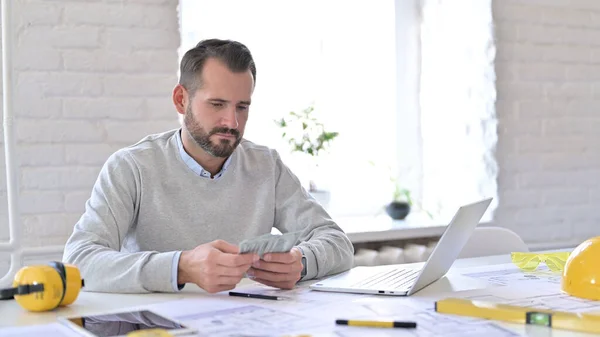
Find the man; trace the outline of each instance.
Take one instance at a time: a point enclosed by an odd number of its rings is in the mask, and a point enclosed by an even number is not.
[[[354,248],[344,233],[329,217],[322,207],[303,189],[297,178],[282,162],[276,151],[255,144],[243,138],[256,79],[256,69],[250,51],[241,43],[214,39],[202,41],[184,55],[180,67],[180,81],[171,94],[176,109],[183,117],[183,128],[145,137],[134,145],[122,149],[111,155],[101,170],[85,209],[65,247],[64,261],[78,266],[86,283],[86,290],[112,292],[166,292],[180,290],[185,283],[194,283],[210,293],[233,289],[245,275],[263,284],[289,290],[300,280],[306,280],[344,271],[352,266]],[[243,240],[271,232],[273,226],[283,232],[302,231],[299,241],[290,252],[265,254],[261,260],[256,254],[240,254],[236,244]]]

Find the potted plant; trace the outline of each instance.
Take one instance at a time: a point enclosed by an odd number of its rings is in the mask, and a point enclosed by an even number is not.
[[[399,184],[396,183],[393,195],[393,199],[385,208],[387,214],[393,219],[397,220],[401,220],[406,218],[410,212],[413,205],[413,200],[411,196],[411,192],[407,189],[401,188]]]
[[[428,211],[422,208],[418,200],[414,199],[410,190],[403,187],[398,178],[393,174],[390,166],[387,166],[387,172],[389,179],[393,185],[393,190],[392,201],[380,209],[377,214],[384,211],[394,220],[403,220],[408,216],[413,209],[415,209],[428,215],[430,219],[433,219],[433,215]],[[369,162],[373,167],[377,168],[378,166],[374,161],[370,160]]]
[[[415,209],[427,215],[431,219],[433,219],[433,214],[423,208],[419,201],[413,198],[410,190],[402,187],[395,177],[390,177],[390,180],[393,182],[394,186],[393,198],[391,202],[385,206],[385,211],[392,219],[397,220],[402,220],[406,218],[414,208]]]
[[[323,152],[326,152],[335,138],[339,136],[338,132],[327,131],[324,126],[313,114],[315,108],[312,104],[300,112],[291,111],[287,117],[275,120],[276,125],[282,129],[282,138],[286,140],[290,146],[290,151],[303,154],[309,158],[312,168],[312,175],[308,182],[308,191],[326,208],[329,198],[329,192],[321,189],[318,184],[314,176],[319,165],[319,158]]]

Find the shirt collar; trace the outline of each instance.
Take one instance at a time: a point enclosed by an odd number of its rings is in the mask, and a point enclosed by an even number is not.
[[[176,133],[176,137],[179,151],[181,158],[188,167],[194,172],[201,177],[210,178],[211,176],[210,172],[206,170],[194,159],[186,152],[183,146],[181,135],[182,129],[180,128]],[[221,171],[217,173],[214,177],[215,180],[221,177],[227,169],[231,161],[231,156],[229,156],[223,165]]]

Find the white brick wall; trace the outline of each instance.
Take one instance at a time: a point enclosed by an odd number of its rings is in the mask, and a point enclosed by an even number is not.
[[[178,126],[169,96],[177,74],[177,49],[180,43],[176,0],[29,0],[14,2],[15,60],[15,106],[20,174],[22,222],[27,246],[63,244],[81,212],[102,163],[115,150],[136,141],[146,134]],[[565,241],[577,242],[593,235],[600,235],[600,169],[600,116],[597,111],[600,101],[600,0],[495,0],[493,7],[497,38],[497,75],[499,134],[497,157],[499,168],[499,201],[495,222],[514,230],[530,243]],[[7,226],[4,156],[0,159],[0,239],[7,239]]]
[[[101,166],[109,155],[117,149],[135,142],[148,133],[160,132],[178,126],[177,115],[170,100],[170,93],[177,80],[178,49],[180,42],[176,0],[20,0],[13,3],[15,42],[14,56],[16,89],[15,93],[16,133],[20,166],[20,203],[26,246],[64,244],[74,224],[81,214]],[[2,156],[0,175],[0,239],[5,240],[8,235],[4,156]]]
[[[516,230],[528,243],[537,244],[564,242],[579,242],[589,237],[600,235],[600,118],[600,104],[600,0],[495,0],[493,7],[497,39],[497,113],[499,120],[499,139],[497,153],[499,168],[499,205],[495,219],[498,224]]]

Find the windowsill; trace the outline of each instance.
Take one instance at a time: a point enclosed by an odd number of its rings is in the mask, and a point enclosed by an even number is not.
[[[375,216],[359,216],[337,217],[335,219],[336,223],[341,227],[353,243],[377,242],[435,237],[440,237],[446,229],[447,224],[442,224],[430,219],[414,218],[409,217],[404,220],[394,220],[385,214]]]

